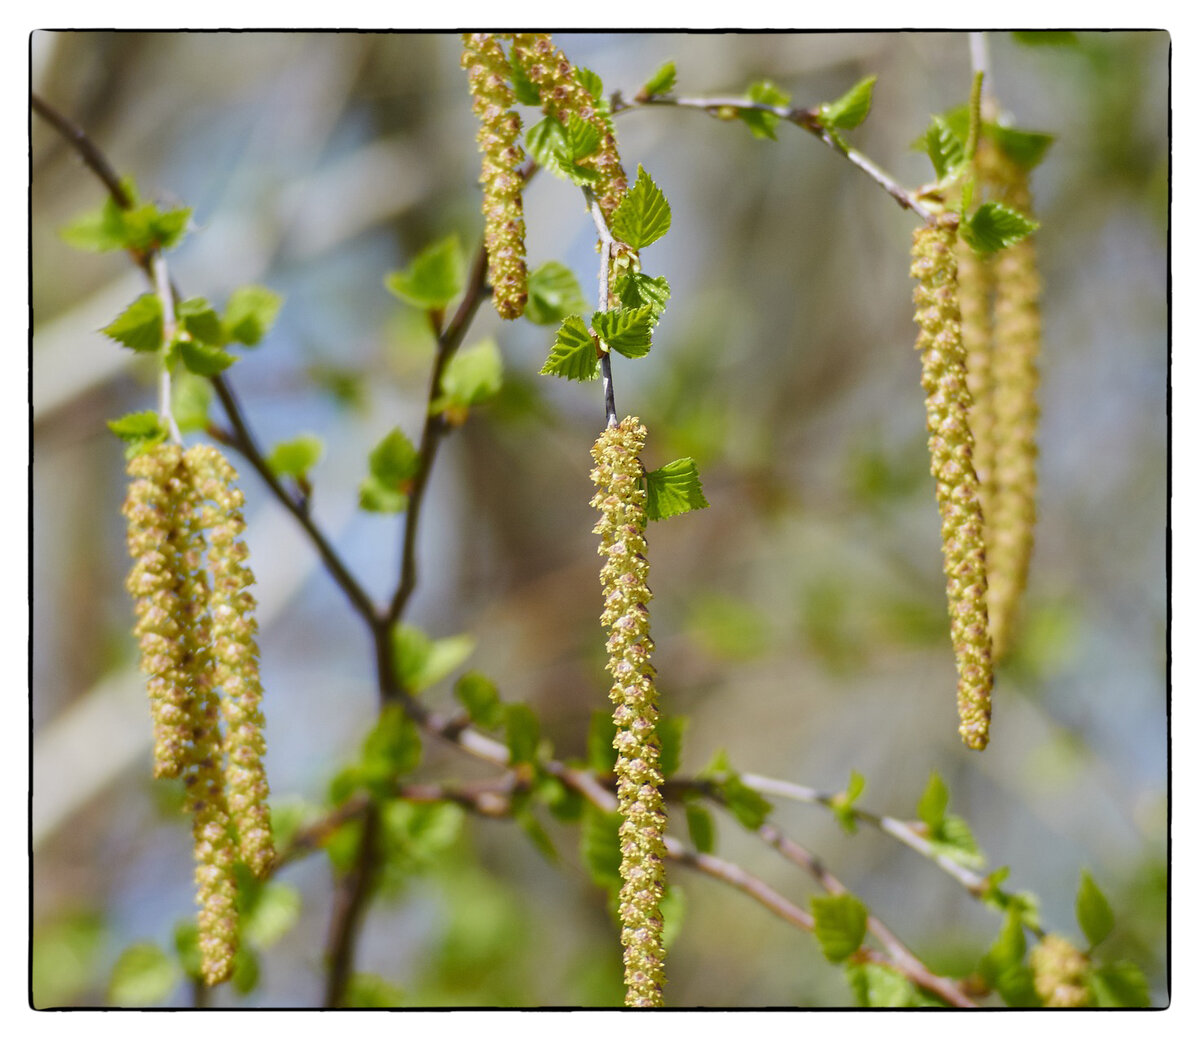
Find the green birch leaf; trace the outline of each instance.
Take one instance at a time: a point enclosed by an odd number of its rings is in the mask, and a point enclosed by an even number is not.
[[[509,752],[510,764],[531,763],[536,759],[540,730],[539,720],[528,704],[514,703],[505,706],[505,742]]]
[[[595,379],[599,373],[599,358],[595,341],[581,317],[573,315],[565,319],[559,329],[547,360],[540,373],[553,375],[579,381]]]
[[[399,427],[392,430],[377,444],[368,457],[369,474],[360,486],[359,505],[366,511],[386,513],[401,512],[407,508],[408,496],[412,481],[419,467],[419,458],[415,447]]]
[[[529,128],[525,137],[525,148],[538,164],[553,172],[560,172],[560,157],[566,149],[566,130],[562,123],[554,116],[547,116]]]
[[[708,506],[694,460],[690,458],[679,459],[646,474],[646,488],[647,494],[646,509],[648,520],[659,520],[679,515]]]
[[[111,323],[100,331],[106,335],[132,350],[139,352],[154,352],[163,345],[163,316],[161,302],[155,294],[142,294]]]
[[[221,347],[224,342],[221,319],[210,303],[202,298],[192,298],[183,301],[176,307],[176,316],[179,323],[194,340],[213,347]]]
[[[939,774],[935,771],[930,773],[930,778],[917,806],[917,815],[933,833],[938,832],[942,825],[949,802],[949,791]]]
[[[569,316],[582,314],[587,307],[580,285],[571,270],[557,261],[550,261],[541,265],[530,274],[528,281],[528,298],[524,314],[527,319],[538,325],[548,325],[560,323]]]
[[[525,69],[514,54],[510,57],[511,81],[517,103],[530,106],[540,106],[540,94],[537,87],[530,79]]]
[[[911,982],[889,966],[867,962],[846,965],[845,976],[859,1006],[881,1008],[900,1008],[918,1006],[920,1002],[918,992]]]
[[[658,321],[665,309],[670,296],[670,287],[665,277],[652,277],[640,272],[630,272],[617,279],[616,292],[623,308],[635,309],[644,306],[650,306],[654,323]]]
[[[1039,227],[1038,222],[997,202],[987,202],[980,206],[969,219],[960,226],[960,234],[974,250],[984,254],[995,252],[1022,240]]]
[[[832,130],[848,130],[856,128],[864,121],[870,110],[874,87],[877,77],[873,75],[861,80],[837,100],[820,105],[819,116],[822,126]]]
[[[775,140],[775,128],[780,118],[773,113],[754,109],[738,109],[735,114],[751,131],[756,138]],[[750,101],[774,107],[786,107],[790,101],[790,96],[768,80],[762,80],[751,85],[746,94]]]
[[[111,198],[107,198],[100,208],[82,214],[70,221],[59,233],[62,240],[75,249],[88,252],[103,252],[126,248],[126,231],[121,209]]]
[[[1096,947],[1110,934],[1114,926],[1114,916],[1108,901],[1087,870],[1083,870],[1075,904],[1075,912],[1078,923],[1091,948]]]
[[[298,923],[302,904],[302,899],[299,890],[290,885],[275,882],[264,885],[250,912],[240,919],[241,936],[259,948],[268,948],[276,943]]]
[[[654,319],[652,306],[647,305],[636,309],[621,308],[614,310],[593,312],[591,323],[593,331],[607,347],[631,359],[645,356],[650,350]]]
[[[619,841],[620,816],[617,812],[606,813],[588,802],[584,807],[581,831],[581,858],[591,877],[596,884],[610,891],[618,890],[622,884],[620,873],[621,855]]]
[[[382,710],[376,722],[364,740],[357,777],[358,783],[382,798],[388,797],[397,778],[413,772],[420,763],[422,750],[420,734],[415,724],[398,704],[388,704]]]
[[[454,695],[467,711],[469,717],[474,724],[486,730],[497,730],[503,726],[505,717],[504,707],[497,688],[492,681],[481,673],[472,671],[464,674],[455,684]]]
[[[668,232],[671,224],[671,211],[667,198],[639,163],[637,178],[633,186],[627,192],[614,212],[611,222],[611,230],[618,239],[637,251],[656,241]]]
[[[1031,170],[1041,162],[1046,152],[1055,139],[1051,134],[999,126],[998,124],[985,124],[984,129],[986,133],[1009,158],[1027,170]]]
[[[191,339],[177,339],[176,344],[179,352],[179,356],[187,370],[198,376],[209,377],[219,374],[233,364],[238,359],[222,349]]]
[[[171,409],[177,425],[182,433],[201,431],[208,428],[208,413],[213,394],[210,382],[206,379],[196,376],[185,369],[174,373],[171,388],[172,396]]]
[[[313,434],[303,434],[289,440],[278,443],[273,447],[266,460],[268,466],[275,475],[302,478],[320,461],[324,448],[321,438]]]
[[[1150,1006],[1150,991],[1145,975],[1138,966],[1130,962],[1124,961],[1095,967],[1089,978],[1089,987],[1093,995],[1096,1006],[1104,1008],[1146,1008]]]
[[[814,919],[814,932],[824,955],[832,963],[840,963],[857,951],[865,938],[868,914],[865,906],[849,892],[836,895],[812,896],[811,908]]]
[[[611,713],[602,709],[595,709],[592,714],[587,735],[587,766],[592,772],[605,774],[614,772],[617,754],[613,744],[616,733],[616,727]]]
[[[864,777],[856,771],[852,771],[848,785],[846,790],[833,796],[830,807],[843,830],[848,834],[854,834],[857,830],[857,822],[853,809],[854,804],[865,790],[866,783]]]
[[[941,116],[934,116],[925,132],[913,146],[924,152],[930,158],[938,181],[942,181],[957,172],[965,162],[964,141],[959,138],[945,118]]]
[[[359,508],[367,512],[386,514],[403,513],[408,507],[408,495],[385,484],[373,476],[368,476],[359,485]]]
[[[169,432],[156,411],[144,411],[126,415],[116,420],[107,421],[107,425],[112,432],[128,444],[127,459],[165,440]]]
[[[595,72],[582,66],[576,66],[575,75],[577,81],[588,93],[594,102],[600,102],[604,100],[604,92],[602,78]]]
[[[679,768],[681,759],[683,736],[689,721],[686,716],[660,716],[655,727],[655,731],[660,743],[659,762],[659,769],[665,779],[673,775]]]
[[[643,100],[650,97],[669,94],[675,86],[677,73],[674,60],[668,61],[658,68],[654,74],[649,78],[638,92],[637,97]]]
[[[681,932],[686,908],[686,896],[684,890],[677,885],[664,885],[663,897],[660,904],[660,911],[663,919],[662,934],[662,942],[664,950],[668,950]]]
[[[423,310],[441,311],[462,292],[465,282],[465,263],[458,236],[452,233],[422,250],[406,268],[390,273],[385,280],[386,288],[400,299]]]
[[[737,774],[730,774],[716,785],[725,804],[742,826],[750,830],[756,830],[761,827],[773,808],[772,804],[758,792],[746,786]]]
[[[581,118],[577,113],[571,113],[565,126],[564,144],[560,159],[565,163],[577,162],[593,155],[599,147],[601,139],[600,131],[594,124]]]
[[[191,209],[181,208],[162,212],[152,202],[119,211],[122,228],[123,247],[142,253],[157,249],[165,251],[171,249],[181,241],[186,231],[191,215]]]
[[[182,979],[178,964],[158,945],[150,942],[133,944],[123,951],[118,959],[109,982],[109,1002],[116,1007],[141,1008],[152,1006],[165,1000]]]
[[[458,351],[451,359],[444,370],[441,382],[442,400],[433,403],[433,411],[442,411],[449,407],[466,408],[484,403],[494,398],[501,388],[503,380],[503,364],[499,349],[494,340],[488,338],[466,349]]]
[[[1010,1006],[1036,1006],[1040,1004],[1033,987],[1032,972],[1024,962],[1027,948],[1023,925],[1019,913],[1010,910],[1006,915],[997,938],[980,962],[980,974],[991,988],[995,989]]]
[[[258,285],[246,285],[235,289],[227,302],[223,319],[225,339],[249,346],[256,346],[264,337],[273,325],[282,306],[283,298],[268,288]]]
[[[985,866],[985,859],[977,845],[969,826],[963,818],[954,814],[947,814],[937,832],[931,839],[931,843],[936,851],[965,866],[975,869]]]
[[[712,816],[707,807],[697,801],[689,799],[685,804],[685,811],[686,823],[690,839],[698,852],[708,854],[713,852],[716,843],[715,826]]]

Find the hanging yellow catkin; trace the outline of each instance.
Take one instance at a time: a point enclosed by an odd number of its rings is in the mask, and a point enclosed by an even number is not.
[[[647,577],[645,492],[640,457],[647,431],[637,418],[629,417],[602,432],[591,451],[595,464],[590,477],[599,489],[590,503],[602,514],[594,530],[602,538],[598,552],[607,558],[600,572],[605,604],[601,621],[610,633],[607,643],[614,709],[618,806],[621,817],[620,838],[622,887],[619,896],[628,1007],[661,1007],[664,976],[661,903],[663,896],[666,819],[660,790],[663,780],[659,765],[659,746],[655,732],[658,713],[649,622]]]
[[[959,732],[967,746],[980,751],[987,746],[991,711],[992,665],[987,609],[987,580],[983,524],[978,482],[972,463],[972,438],[967,419],[970,404],[957,289],[956,225],[950,216],[933,225],[922,226],[914,234],[911,273],[917,284],[914,292],[915,320],[919,327],[916,348],[920,352],[932,473],[936,482],[951,629],[958,674]]]
[[[1038,358],[1041,349],[1040,284],[1037,272],[1036,248],[1031,235],[1000,251],[994,259],[995,290],[992,370],[991,374],[994,454],[991,464],[985,508],[989,573],[989,608],[995,656],[1000,659],[1010,650],[1033,549],[1037,494]],[[1033,215],[1027,170],[998,152],[988,167],[997,200],[1028,217]]]
[[[511,75],[509,63],[496,36],[487,32],[462,35],[462,65],[467,70],[474,111],[480,123],[477,139],[482,156],[483,213],[485,218],[485,242],[488,258],[488,276],[493,289],[493,303],[499,315],[508,320],[518,318],[523,312],[527,298],[527,273],[525,261],[525,228],[522,197],[523,179],[519,170],[524,154],[520,144],[521,122],[519,115],[511,109],[515,99],[509,80]]]
[[[265,877],[275,861],[269,807],[269,789],[263,761],[266,749],[254,611],[255,603],[249,591],[254,576],[245,562],[249,553],[244,542],[243,495],[236,485],[236,473],[217,449],[200,444],[187,452],[201,502],[199,514],[208,538],[208,559],[213,586],[209,602],[215,682],[221,691],[221,708],[225,721],[224,751],[226,796],[242,859],[257,877]]]

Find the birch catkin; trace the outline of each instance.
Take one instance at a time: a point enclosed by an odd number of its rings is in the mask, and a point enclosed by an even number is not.
[[[483,208],[489,280],[493,288],[493,301],[499,316],[510,321],[523,313],[527,297],[527,271],[525,261],[525,230],[522,195],[523,182],[519,168],[525,156],[520,144],[521,122],[519,115],[511,109],[515,99],[510,83],[510,67],[500,43],[492,33],[463,34],[462,66],[467,69],[474,111],[480,123],[477,139],[483,157],[480,181],[483,186]]]
[[[637,418],[626,418],[618,425],[605,429],[591,451],[596,465],[590,476],[599,489],[591,503],[602,515],[594,530],[602,538],[598,552],[607,558],[600,573],[605,605],[601,620],[608,630],[608,669],[614,679],[610,694],[615,707],[617,766],[622,885],[619,900],[628,1006],[661,1007],[664,976],[661,903],[663,895],[666,821],[660,789],[663,779],[659,766],[659,745],[654,731],[658,713],[647,605],[651,597],[647,582],[645,490],[642,486],[643,469],[639,458],[647,432]]]
[[[988,484],[985,513],[989,570],[989,610],[996,659],[1002,658],[1010,649],[1033,550],[1037,493],[1038,357],[1041,345],[1040,290],[1034,241],[1028,236],[998,253],[993,262],[995,271],[994,341],[991,378],[995,452]],[[1001,202],[1026,216],[1033,215],[1027,170],[999,154],[993,162],[992,179]]]
[[[972,462],[972,436],[967,422],[970,404],[957,291],[956,227],[947,219],[933,226],[923,226],[914,233],[911,274],[917,282],[914,297],[919,332],[916,345],[921,355],[930,454],[940,516],[949,613],[958,674],[959,732],[967,746],[981,751],[987,745],[991,710],[992,664],[987,609],[987,582],[983,524],[978,482]]]

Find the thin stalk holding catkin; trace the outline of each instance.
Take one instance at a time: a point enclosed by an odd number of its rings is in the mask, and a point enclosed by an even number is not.
[[[915,321],[920,328],[915,347],[920,351],[932,474],[936,482],[949,613],[958,677],[959,732],[967,746],[981,751],[988,744],[993,674],[987,608],[987,578],[983,521],[978,482],[972,462],[973,441],[968,422],[970,402],[958,299],[955,218],[946,216],[933,225],[920,226],[914,234],[911,273],[917,283],[914,293]]]
[[[614,681],[609,695],[614,704],[616,764],[622,884],[619,901],[628,1007],[661,1007],[664,978],[663,920],[660,906],[663,898],[666,818],[661,793],[663,779],[659,766],[659,745],[655,731],[658,712],[649,623],[649,601],[644,474],[640,458],[647,431],[637,418],[629,417],[602,432],[591,451],[595,464],[590,477],[599,489],[590,503],[602,514],[593,531],[602,538],[598,552],[606,558],[600,574],[605,603],[601,621],[608,630],[608,669]]]
[[[516,98],[509,81],[511,74],[509,62],[496,35],[487,32],[462,35],[462,65],[467,70],[474,111],[480,123],[477,139],[482,156],[483,213],[485,218],[485,244],[488,257],[488,277],[493,289],[493,303],[499,315],[508,321],[520,317],[527,301],[527,272],[525,260],[525,228],[522,197],[523,181],[519,168],[525,156],[520,143],[521,118],[512,108]]]

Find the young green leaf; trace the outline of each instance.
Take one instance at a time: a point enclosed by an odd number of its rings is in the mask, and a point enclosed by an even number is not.
[[[772,804],[758,792],[745,785],[738,774],[732,773],[725,777],[715,785],[724,803],[741,825],[750,830],[756,830],[761,827],[773,808]]]
[[[208,380],[194,375],[185,369],[174,374],[171,388],[172,392],[171,409],[178,428],[183,433],[205,430],[208,425],[208,412],[212,397],[212,387]]]
[[[163,316],[161,302],[155,294],[142,294],[111,323],[101,331],[106,335],[132,350],[140,352],[154,352],[163,345]]]
[[[861,80],[835,101],[822,104],[819,110],[819,118],[824,128],[832,130],[847,130],[856,128],[864,121],[871,107],[873,91],[877,76],[870,76]]]
[[[774,113],[756,109],[736,109],[735,114],[750,130],[756,138],[775,140],[775,129],[780,117]],[[747,92],[748,99],[753,102],[774,107],[786,107],[790,101],[790,96],[768,80],[762,80],[751,85]]]
[[[679,459],[646,474],[646,510],[649,520],[659,520],[708,507],[694,459],[688,458]]]
[[[196,340],[188,339],[177,339],[176,343],[180,358],[187,370],[198,376],[209,377],[219,374],[233,364],[238,358],[221,349]]]
[[[583,119],[576,113],[571,113],[565,126],[564,147],[560,158],[566,163],[578,162],[593,155],[600,145],[601,135],[599,129],[592,123]]]
[[[960,816],[953,814],[946,814],[940,827],[930,838],[931,844],[937,852],[969,868],[977,869],[985,866],[985,859],[980,850],[966,821]]]
[[[611,891],[620,888],[623,882],[620,874],[621,856],[619,840],[621,817],[617,812],[606,813],[589,803],[584,806],[581,834],[581,857],[590,875],[595,883]]]
[[[180,971],[175,961],[157,944],[143,941],[126,948],[118,959],[109,982],[109,1001],[113,1006],[139,1008],[156,1004],[166,999],[181,980]]]
[[[556,864],[560,863],[560,857],[551,837],[533,811],[532,807],[526,802],[514,808],[513,817],[520,829],[530,840],[536,850],[551,864]]]
[[[284,301],[280,295],[265,287],[257,285],[247,285],[235,289],[228,299],[222,321],[225,339],[253,347],[262,340],[274,323]]]
[[[538,88],[532,81],[520,61],[514,55],[510,58],[511,82],[517,103],[530,106],[540,106],[540,94]]]
[[[1089,978],[1089,984],[1096,1006],[1104,1008],[1145,1008],[1150,1006],[1150,995],[1148,983],[1141,969],[1133,963],[1123,961],[1095,967]]]
[[[913,984],[894,969],[886,965],[868,962],[849,964],[845,968],[845,976],[859,1006],[865,1007],[892,1008],[914,1007],[920,1004],[919,994]]]
[[[431,311],[441,311],[462,291],[465,281],[465,264],[458,236],[452,234],[432,244],[421,251],[407,268],[390,273],[385,280],[386,287],[397,297],[418,308]]]
[[[572,315],[565,319],[559,329],[547,360],[540,372],[579,381],[595,379],[599,373],[599,358],[596,344],[582,318]]]
[[[302,904],[302,899],[299,890],[289,885],[277,882],[263,885],[249,913],[243,911],[240,924],[242,937],[259,948],[268,948],[277,942],[298,923]]]
[[[505,710],[496,686],[493,682],[481,673],[473,671],[463,674],[455,684],[454,695],[466,710],[472,722],[483,729],[494,730],[501,728],[505,720]]]
[[[595,72],[582,66],[576,66],[575,75],[577,81],[588,93],[595,102],[602,102],[604,92],[602,78]]]
[[[538,164],[554,172],[558,171],[561,156],[566,149],[566,130],[562,123],[554,116],[547,116],[529,128],[525,136],[525,148]]]
[[[399,704],[389,704],[382,709],[376,722],[364,740],[357,777],[359,784],[367,787],[380,797],[386,797],[397,778],[412,772],[420,763],[422,748],[419,730]]]
[[[846,790],[833,796],[830,807],[843,830],[848,834],[854,834],[857,830],[857,822],[853,809],[855,803],[865,789],[866,783],[862,775],[853,770]]]
[[[686,908],[686,896],[684,890],[677,885],[664,885],[663,897],[660,903],[659,910],[663,918],[662,941],[664,950],[668,950],[681,932]]]
[[[980,206],[969,219],[960,226],[961,235],[973,249],[982,254],[991,253],[1007,247],[1026,237],[1040,226],[1038,222],[997,202],[987,202]]]
[[[640,272],[633,271],[621,276],[617,279],[615,291],[623,307],[635,309],[645,305],[650,307],[653,320],[656,324],[664,311],[670,295],[670,287],[665,277],[652,277]]]
[[[540,730],[538,718],[529,706],[520,702],[506,705],[504,723],[505,743],[509,751],[510,764],[531,763],[536,759]]]
[[[1055,139],[1053,135],[1041,132],[1021,130],[990,123],[984,125],[984,131],[1010,159],[1029,171],[1041,162],[1046,152]]]
[[[917,806],[917,815],[926,825],[931,833],[938,833],[941,829],[949,802],[949,791],[939,774],[935,771],[930,773],[930,778]]]
[[[443,373],[441,383],[442,397],[433,404],[433,411],[438,412],[451,408],[466,409],[494,398],[501,388],[503,377],[503,365],[499,349],[494,340],[488,338],[468,348],[458,351],[450,360]]]
[[[660,742],[659,768],[664,778],[669,778],[678,770],[681,760],[683,736],[689,720],[686,716],[668,716],[657,719],[656,734]]]
[[[653,309],[649,304],[633,310],[625,308],[594,312],[591,321],[593,331],[606,346],[629,358],[643,357],[649,352],[654,322]]]
[[[695,800],[688,800],[685,804],[685,816],[689,836],[697,851],[707,854],[713,852],[715,845],[715,826],[712,816],[707,807]]]
[[[841,893],[836,895],[812,896],[811,908],[814,919],[814,932],[825,956],[831,963],[839,963],[857,951],[865,938],[868,913],[865,906],[850,893]]]
[[[176,308],[176,316],[180,325],[192,339],[210,346],[219,347],[224,343],[221,320],[216,311],[208,301],[202,298],[193,298],[180,302]]]
[[[107,198],[100,208],[80,215],[67,224],[59,233],[62,240],[75,249],[90,252],[103,252],[126,248],[126,231],[121,209],[111,198]]]
[[[666,196],[639,163],[637,178],[632,188],[627,192],[614,212],[611,223],[611,230],[618,239],[637,251],[656,241],[668,232],[671,224],[671,211]]]
[[[943,116],[934,116],[925,132],[914,145],[917,149],[925,152],[932,162],[937,180],[941,181],[955,174],[965,162],[965,141],[957,135],[949,122]]]
[[[397,678],[404,689],[412,693],[419,693],[440,681],[462,664],[474,652],[475,640],[468,634],[432,639],[415,626],[402,625],[395,632],[393,638],[393,656]]]
[[[637,99],[643,100],[656,96],[669,94],[675,86],[676,80],[676,67],[674,61],[668,61],[661,66],[656,71],[645,83],[638,92]]]
[[[1027,947],[1021,915],[1015,909],[1009,909],[995,942],[980,962],[980,975],[1011,1006],[1038,1006],[1040,1002],[1034,988],[1031,969],[1024,961]]]
[[[1114,926],[1114,916],[1108,901],[1087,870],[1083,870],[1076,898],[1075,911],[1078,923],[1091,948],[1096,947],[1110,934]]]
[[[278,443],[272,449],[267,458],[267,465],[275,475],[299,478],[304,478],[320,459],[324,448],[323,442],[318,436],[311,434],[302,434],[290,440]]]
[[[592,714],[587,735],[587,764],[590,771],[598,773],[612,773],[615,767],[616,753],[613,743],[616,733],[616,728],[611,712],[601,709],[595,709]]]
[[[528,298],[524,314],[527,319],[538,325],[547,325],[559,323],[569,316],[582,314],[587,305],[577,279],[569,268],[556,261],[550,261],[541,265],[530,274],[528,281]]]
[[[126,415],[116,420],[108,421],[107,425],[112,432],[128,444],[127,457],[131,457],[165,440],[168,435],[168,431],[159,414],[153,411],[144,411]]]
[[[360,486],[360,507],[371,512],[402,512],[407,508],[408,492],[419,465],[419,458],[416,449],[402,431],[397,427],[392,430],[377,444],[368,457],[369,475]]]

